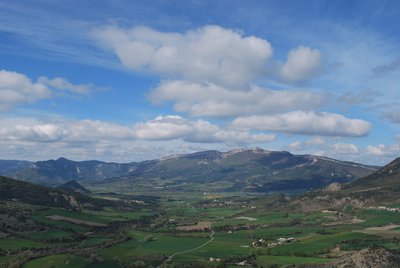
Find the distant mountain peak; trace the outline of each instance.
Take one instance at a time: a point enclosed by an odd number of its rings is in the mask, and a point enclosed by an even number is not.
[[[55,160],[58,162],[75,162],[64,157],[59,157],[59,158]]]

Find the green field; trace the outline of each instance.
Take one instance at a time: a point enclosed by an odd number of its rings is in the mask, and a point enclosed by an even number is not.
[[[370,227],[376,227],[400,223],[399,213],[378,210],[346,208],[341,213],[340,219],[335,217],[335,213],[317,211],[313,212],[292,212],[270,211],[263,208],[261,198],[257,197],[246,198],[240,195],[230,197],[225,195],[205,196],[194,195],[192,199],[188,194],[162,197],[153,207],[145,207],[137,209],[124,209],[108,207],[98,210],[71,211],[59,208],[48,208],[41,206],[25,206],[21,202],[10,203],[12,208],[17,211],[31,211],[25,220],[31,230],[9,234],[1,238],[0,249],[3,254],[0,258],[0,266],[20,260],[24,267],[157,267],[161,265],[168,267],[180,267],[186,263],[193,263],[202,267],[236,267],[242,260],[255,267],[286,266],[308,264],[330,263],[334,259],[329,257],[333,251],[343,253],[366,248],[372,245],[392,249],[400,249],[399,240],[392,237],[369,234],[363,231]],[[52,220],[45,216],[57,215],[73,219],[104,224],[105,227],[97,228],[69,222]],[[203,230],[177,231],[178,226],[195,226],[200,221],[212,221],[212,230]],[[26,260],[29,249],[48,249],[43,254]],[[276,244],[279,238],[294,238],[291,243]],[[399,228],[395,228],[389,232],[399,232]],[[9,252],[10,257],[4,256],[5,252]],[[212,262],[213,258],[220,260]],[[352,224],[354,218],[358,219]]]

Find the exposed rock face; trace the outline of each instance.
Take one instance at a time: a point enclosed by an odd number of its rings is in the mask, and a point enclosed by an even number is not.
[[[400,253],[380,248],[375,249],[369,248],[368,249],[364,249],[357,252],[353,254],[346,255],[338,262],[336,267],[343,268],[391,268],[400,267]]]
[[[327,186],[326,185],[325,191],[329,192],[333,192],[338,191],[341,189],[341,184],[336,182],[334,183],[332,183]]]

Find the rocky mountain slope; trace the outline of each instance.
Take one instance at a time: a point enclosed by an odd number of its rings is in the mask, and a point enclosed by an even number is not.
[[[217,185],[214,190],[227,191],[277,192],[282,191],[303,191],[323,187],[334,182],[348,182],[367,175],[375,171],[374,167],[322,157],[310,155],[296,155],[283,151],[269,151],[256,148],[254,149],[238,149],[227,152],[211,151],[206,151],[189,154],[175,155],[154,160],[126,164],[108,163],[97,161],[85,161],[81,162],[73,161],[63,158],[52,160],[35,162],[7,174],[18,179],[55,186],[71,180],[96,184],[100,182],[116,184],[120,182],[134,182],[144,185],[162,188],[174,187],[179,190],[187,190],[203,187],[205,191],[212,185]]]
[[[217,190],[228,191],[276,192],[283,191],[303,191],[322,187],[334,182],[348,182],[367,175],[375,171],[374,167],[322,157],[310,155],[296,155],[283,151],[268,151],[257,148],[251,149],[235,150],[223,153],[216,151],[207,151],[182,155],[175,155],[157,160],[142,162],[131,168],[129,172],[118,178],[114,178],[112,182],[125,181],[134,181],[138,184],[150,184],[160,188],[174,188],[178,190],[184,190],[203,187],[206,192],[214,185],[218,185]]]
[[[392,250],[388,250],[383,248],[367,248],[356,252],[352,254],[348,254],[340,258],[335,265],[335,267],[342,268],[389,268],[400,267],[400,255],[399,251]]]

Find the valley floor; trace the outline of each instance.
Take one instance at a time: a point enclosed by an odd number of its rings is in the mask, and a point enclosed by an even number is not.
[[[86,210],[76,211],[24,204],[16,200],[0,203],[0,267],[23,267],[27,268],[64,267],[241,267],[245,266],[266,267],[282,267],[294,265],[312,264],[317,265],[334,264],[344,256],[368,247],[377,247],[392,250],[400,249],[400,212],[371,208],[355,208],[348,206],[341,211],[327,209],[313,212],[292,212],[269,208],[264,198],[239,195],[225,195],[176,194],[151,200],[125,196],[119,198],[135,199],[139,205],[131,209],[108,207],[98,210]]]

